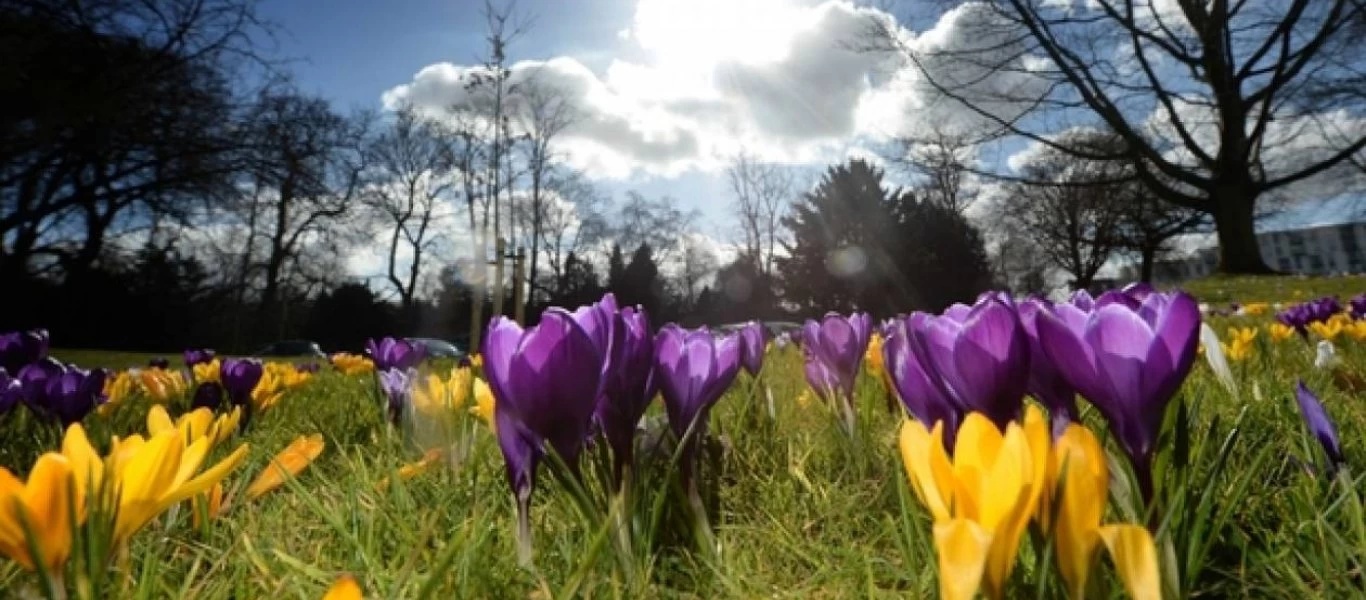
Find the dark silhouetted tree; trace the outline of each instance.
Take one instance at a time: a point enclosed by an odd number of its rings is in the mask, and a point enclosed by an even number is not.
[[[792,234],[786,246],[787,256],[776,259],[785,298],[808,314],[833,310],[845,312],[856,309],[886,314],[899,311],[913,302],[903,275],[894,265],[889,247],[894,231],[894,207],[900,192],[885,189],[882,184],[883,172],[864,161],[856,159],[847,164],[830,167],[816,188],[794,203],[790,215],[783,218],[783,224]]]
[[[359,283],[348,283],[320,295],[313,303],[305,330],[306,335],[329,352],[341,350],[356,352],[363,348],[366,338],[393,335],[396,322],[393,307],[378,300],[371,288]]]

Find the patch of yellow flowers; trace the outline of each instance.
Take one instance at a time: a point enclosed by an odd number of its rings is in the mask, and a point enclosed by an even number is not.
[[[367,357],[343,352],[331,355],[330,360],[331,364],[345,375],[353,375],[373,372],[375,367],[373,361]]]
[[[1296,333],[1295,329],[1287,325],[1277,322],[1268,325],[1267,331],[1269,336],[1273,342],[1278,343],[1290,338]]]
[[[470,368],[459,367],[452,370],[446,379],[435,373],[413,386],[411,399],[415,412],[424,417],[435,420],[442,419],[469,404],[468,412],[484,421],[492,430],[494,426],[494,400],[491,390],[485,380],[475,376]]]
[[[1228,341],[1221,343],[1224,353],[1228,359],[1237,362],[1244,361],[1252,355],[1255,348],[1254,342],[1259,330],[1253,327],[1246,327],[1242,328],[1230,327],[1228,331]]]
[[[278,403],[285,391],[296,388],[305,384],[311,379],[311,374],[305,371],[301,371],[291,363],[275,362],[264,363],[262,375],[252,393],[252,402],[258,411],[263,412]]]
[[[180,371],[152,367],[135,370],[123,370],[106,380],[104,393],[108,401],[99,407],[98,413],[106,416],[136,392],[142,394],[158,404],[163,404],[184,395],[189,388],[189,383]]]
[[[979,413],[969,414],[958,431],[952,455],[945,448],[942,422],[930,430],[917,421],[907,420],[900,431],[900,451],[913,490],[933,517],[941,596],[946,600],[969,600],[982,588],[990,599],[1004,598],[1022,536],[1032,520],[1053,537],[1059,571],[1072,598],[1085,598],[1087,581],[1098,547],[1104,545],[1112,556],[1119,576],[1132,597],[1142,600],[1161,598],[1155,543],[1143,526],[1127,524],[1102,525],[1109,480],[1105,455],[1096,436],[1083,426],[1071,424],[1057,440],[1052,442],[1047,422],[1038,408],[1030,405],[1022,423],[1011,422],[1003,432]]]
[[[1346,313],[1340,313],[1332,316],[1326,321],[1309,323],[1308,327],[1309,331],[1324,340],[1335,341],[1340,335],[1344,334],[1356,341],[1366,340],[1366,320],[1354,320]]]

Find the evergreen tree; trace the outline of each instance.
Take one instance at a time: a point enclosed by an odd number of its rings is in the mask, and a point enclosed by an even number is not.
[[[900,192],[885,190],[882,185],[883,172],[864,161],[855,159],[848,164],[830,167],[816,188],[795,203],[791,214],[783,219],[783,225],[791,231],[793,242],[787,247],[788,255],[777,260],[785,298],[809,314],[832,310],[846,312],[856,309],[882,313],[893,312],[910,301],[904,287],[904,278],[892,262],[889,246],[893,236],[893,207]]]

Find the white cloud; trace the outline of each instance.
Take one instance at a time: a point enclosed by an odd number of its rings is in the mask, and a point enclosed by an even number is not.
[[[560,142],[571,163],[597,178],[623,179],[637,175],[675,175],[690,169],[716,171],[741,147],[767,161],[804,164],[836,160],[861,139],[880,139],[931,123],[939,125],[963,111],[925,99],[930,90],[898,52],[866,51],[870,32],[882,26],[895,32],[900,42],[931,48],[955,48],[988,40],[967,40],[973,21],[987,16],[984,11],[959,8],[947,12],[934,28],[918,37],[896,25],[890,14],[843,0],[829,0],[810,7],[778,0],[639,0],[631,26],[618,37],[635,44],[646,60],[614,59],[599,75],[571,56],[513,64],[512,82],[534,80],[561,89],[581,116],[580,122],[565,131]],[[385,92],[383,100],[389,108],[406,101],[435,112],[472,100],[465,82],[481,68],[440,63],[423,68],[410,82]],[[1029,77],[1015,74],[984,78],[980,85],[1012,90]]]

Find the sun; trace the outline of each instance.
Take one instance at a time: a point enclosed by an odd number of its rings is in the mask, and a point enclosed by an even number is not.
[[[786,57],[793,37],[806,27],[810,11],[804,11],[787,0],[639,0],[630,34],[644,50],[651,53],[658,66],[695,75],[708,75],[720,64],[731,62],[759,64],[779,61]]]

